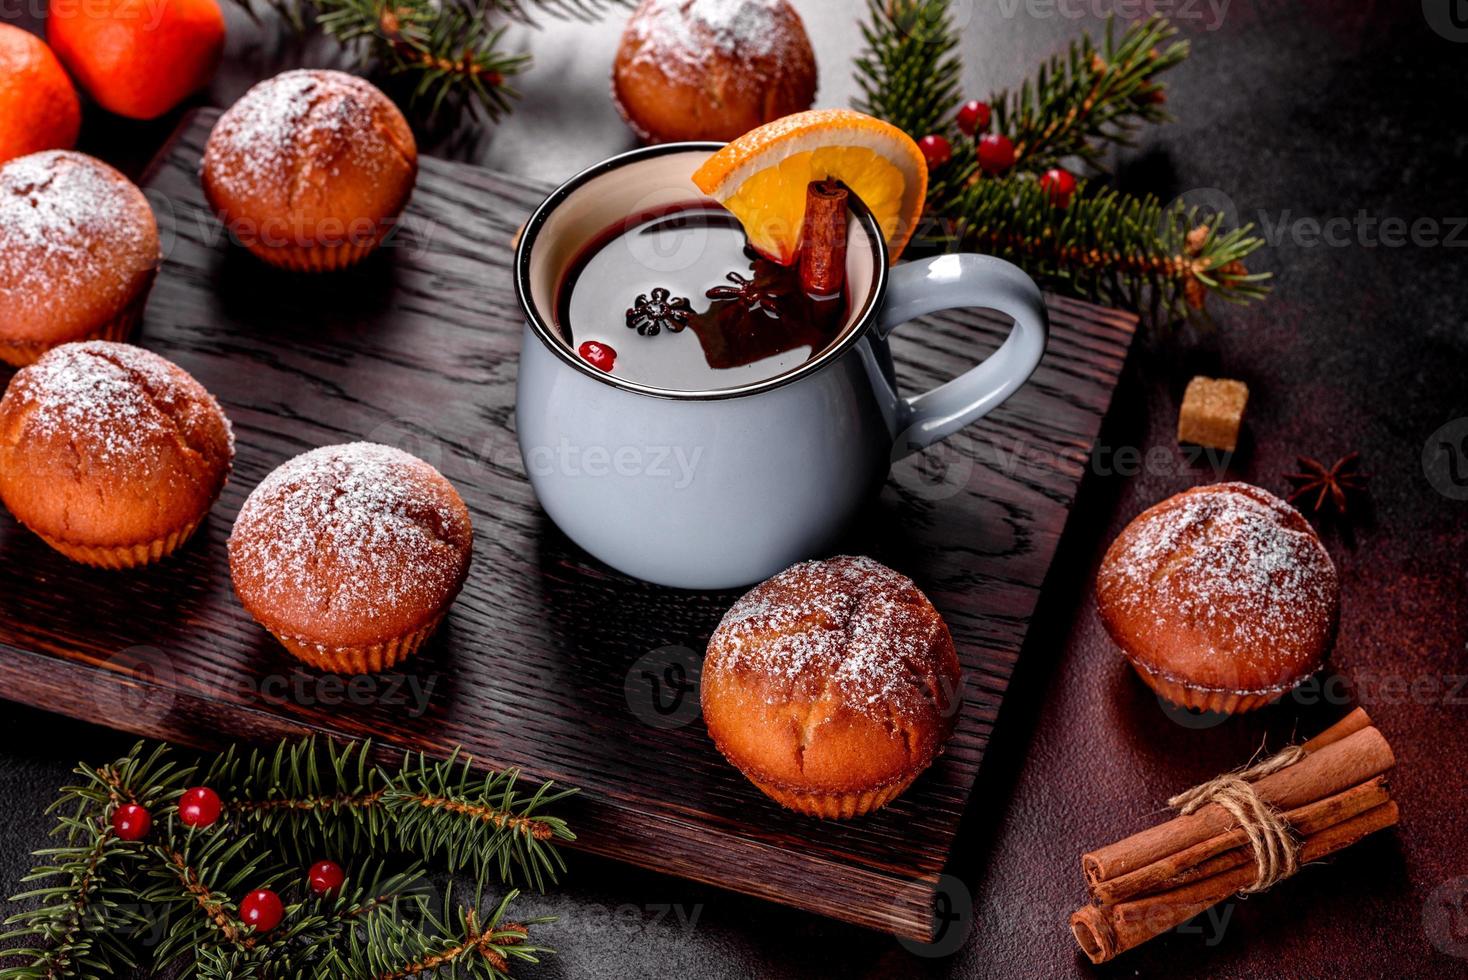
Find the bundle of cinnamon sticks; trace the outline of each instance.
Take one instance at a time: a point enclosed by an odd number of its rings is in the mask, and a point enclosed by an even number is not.
[[[1223,806],[1211,802],[1199,809],[1082,856],[1082,866],[1092,902],[1071,915],[1070,926],[1081,949],[1093,963],[1104,963],[1254,885],[1261,872],[1248,834]],[[1385,775],[1396,763],[1391,748],[1364,710],[1358,708],[1332,727],[1304,744],[1299,760],[1250,783],[1260,799],[1283,817],[1298,845],[1296,859],[1299,866],[1325,857],[1399,821],[1397,804],[1391,798]]]

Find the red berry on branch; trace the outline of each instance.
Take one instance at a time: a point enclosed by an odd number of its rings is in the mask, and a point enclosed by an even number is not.
[[[1068,206],[1076,188],[1076,179],[1070,172],[1061,168],[1051,168],[1044,173],[1039,180],[1039,186],[1046,194],[1052,203],[1059,207],[1063,208]]]
[[[137,841],[146,837],[151,829],[151,816],[148,810],[142,806],[134,803],[128,803],[117,807],[112,814],[112,828],[119,839],[126,841]]]
[[[1000,174],[1014,165],[1016,159],[1014,147],[1009,138],[1002,134],[987,134],[978,139],[977,154],[981,168],[988,174]]]
[[[260,889],[249,894],[240,902],[239,911],[241,920],[246,924],[254,927],[257,932],[262,933],[270,931],[280,924],[284,915],[284,908],[278,895],[270,889]]]
[[[308,879],[309,887],[317,894],[324,895],[334,892],[341,887],[345,878],[343,870],[338,864],[329,860],[322,860],[313,865],[308,872]]]
[[[611,346],[595,341],[585,341],[578,348],[578,354],[593,366],[605,372],[611,372],[616,358],[616,352]]]
[[[179,800],[178,808],[179,818],[184,824],[194,827],[208,827],[215,823],[221,814],[222,806],[219,796],[209,787],[195,787],[186,791]]]
[[[957,122],[959,127],[966,135],[973,136],[977,131],[987,130],[991,120],[991,108],[985,103],[974,99],[963,104],[958,113]]]
[[[929,170],[945,165],[952,157],[952,148],[950,142],[941,135],[932,134],[923,137],[918,141],[918,145],[926,160]]]

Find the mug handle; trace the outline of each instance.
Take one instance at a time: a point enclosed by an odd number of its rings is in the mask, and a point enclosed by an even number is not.
[[[1049,330],[1047,313],[1038,286],[1016,266],[994,257],[961,252],[899,265],[890,270],[887,297],[877,329],[880,337],[885,338],[899,326],[924,315],[946,309],[978,307],[996,310],[1013,318],[1015,326],[1002,346],[981,363],[938,387],[913,397],[898,400],[899,444],[892,449],[894,461],[946,437],[995,409],[1026,382],[1041,361]]]

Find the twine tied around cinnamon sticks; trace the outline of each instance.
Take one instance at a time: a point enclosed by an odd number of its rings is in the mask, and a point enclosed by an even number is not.
[[[1234,817],[1252,848],[1259,874],[1254,883],[1241,890],[1241,894],[1257,893],[1268,889],[1297,870],[1298,844],[1286,819],[1261,798],[1252,783],[1301,760],[1306,753],[1302,745],[1292,745],[1261,762],[1232,773],[1228,773],[1171,797],[1167,804],[1183,815],[1189,815],[1209,804],[1215,804]]]
[[[1169,801],[1181,811],[1175,818],[1083,855],[1081,861],[1091,901],[1070,916],[1071,931],[1084,953],[1094,963],[1104,963],[1237,894],[1261,891],[1298,870],[1300,866],[1324,858],[1399,820],[1398,808],[1389,791],[1386,774],[1396,763],[1391,747],[1363,709],[1357,709],[1311,740],[1246,768],[1195,787]]]

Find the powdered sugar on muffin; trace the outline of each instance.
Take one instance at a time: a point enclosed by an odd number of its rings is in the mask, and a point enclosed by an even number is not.
[[[207,200],[226,225],[233,239],[269,263],[298,271],[328,271],[348,267],[371,253],[391,230],[411,195],[417,172],[417,151],[410,127],[391,99],[365,80],[337,71],[296,69],[259,83],[222,115],[211,132],[202,161],[201,180]]]
[[[384,161],[403,154],[399,142],[376,118],[378,91],[364,81],[345,73],[291,70],[254,87],[219,119],[206,149],[206,166],[221,167],[215,177],[216,185],[227,193],[243,195],[258,193],[258,188],[289,177],[290,204],[298,204],[303,196],[323,192],[325,182],[340,175],[344,166],[356,168],[370,180],[379,180],[389,172]]]
[[[816,816],[849,819],[885,805],[901,793],[931,764],[954,729],[962,697],[962,673],[950,634],[937,611],[911,580],[866,557],[841,557],[797,564],[754,588],[730,609],[711,638],[700,680],[700,700],[707,731],[720,752],[762,791],[785,807]]]
[[[747,60],[770,57],[790,43],[799,21],[790,17],[780,5],[769,0],[647,0],[629,22],[630,37],[638,44],[637,59],[656,58],[660,68],[685,80],[696,80],[693,76],[706,62],[711,49]]]
[[[15,159],[0,167],[0,331],[13,339],[44,339],[47,334],[71,332],[73,340],[122,308],[143,289],[162,260],[154,217],[144,195],[118,171],[91,157],[68,151],[47,151]]]
[[[726,613],[710,643],[723,668],[783,678],[796,690],[810,678],[851,707],[885,716],[890,709],[910,713],[928,710],[943,693],[931,685],[931,654],[945,627],[931,614],[931,607],[911,580],[867,557],[842,557],[828,561],[800,563],[751,590]]]
[[[1235,482],[1197,488],[1176,496],[1143,513],[1127,527],[1110,548],[1098,574],[1097,596],[1104,623],[1132,660],[1158,676],[1189,683],[1198,688],[1260,694],[1294,682],[1319,665],[1333,629],[1340,588],[1334,564],[1310,525],[1289,505],[1256,486]]]
[[[69,558],[102,567],[123,568],[158,561],[188,540],[228,480],[234,453],[231,425],[215,399],[186,371],[154,353],[126,344],[92,341],[57,346],[17,373],[0,402],[0,495],[17,519]]]
[[[278,616],[281,630],[310,632],[316,624],[341,625],[346,634],[371,633],[370,624],[395,617],[406,606],[419,607],[426,615],[438,612],[457,591],[466,572],[472,532],[467,512],[451,486],[431,466],[400,450],[367,442],[321,448],[297,457],[277,468],[256,488],[242,508],[230,539],[231,564],[241,596],[253,610],[269,608]]]
[[[94,341],[60,346],[17,374],[6,396],[18,406],[19,425],[11,435],[18,439],[64,443],[77,455],[79,464],[90,470],[102,469],[135,476],[155,469],[166,476],[189,474],[202,478],[217,459],[232,460],[234,450],[233,431],[216,400],[189,375],[165,359],[134,345]],[[158,447],[172,443],[179,449],[165,460]],[[198,468],[178,463],[203,462]]]
[[[816,59],[800,16],[786,0],[643,0],[628,22],[613,65],[612,88],[614,102],[626,121],[645,140],[732,139],[759,125],[812,106],[817,86]]]

